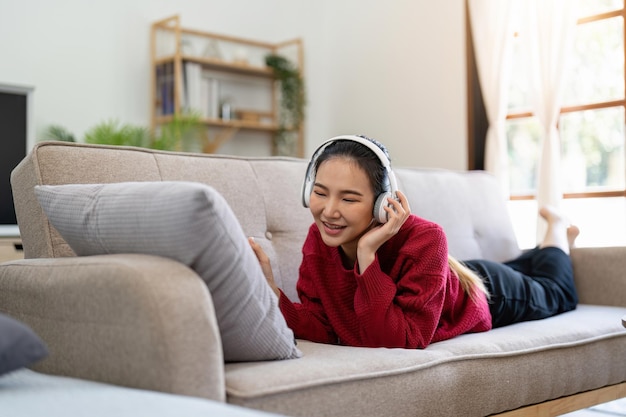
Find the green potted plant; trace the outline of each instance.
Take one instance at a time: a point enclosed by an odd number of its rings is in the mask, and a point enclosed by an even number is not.
[[[150,134],[149,130],[143,127],[126,124],[122,124],[117,120],[111,120],[100,123],[88,130],[85,134],[84,140],[86,143],[125,146],[149,147],[150,141]]]
[[[293,65],[289,60],[282,56],[277,54],[270,54],[265,57],[265,63],[273,72],[275,79],[279,82],[280,96],[280,109],[278,121],[279,125],[275,137],[275,145],[279,154],[288,155],[293,155],[296,138],[305,115],[304,111],[306,99],[304,82],[298,68]]]
[[[187,151],[192,152],[201,151],[204,140],[204,130],[199,113],[192,112],[179,115],[174,115],[168,123],[161,125],[154,136],[148,128],[129,124],[123,124],[116,120],[110,120],[99,123],[85,132],[84,143],[124,146],[131,146],[173,151]],[[44,138],[52,140],[75,142],[74,135],[65,128],[58,125],[51,125],[46,131]]]
[[[54,124],[56,125],[50,125],[46,130],[43,135],[44,140],[49,140],[69,142],[76,142],[74,135],[69,130],[62,126]]]
[[[202,123],[200,113],[194,111],[173,116],[171,121],[160,126],[157,133],[152,138],[151,148],[155,149],[196,152],[201,152],[206,132]]]

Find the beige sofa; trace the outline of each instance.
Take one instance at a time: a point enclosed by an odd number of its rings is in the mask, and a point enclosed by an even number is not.
[[[212,399],[270,412],[296,416],[483,416],[515,410],[505,415],[555,415],[626,396],[626,332],[620,320],[626,313],[626,248],[578,248],[572,254],[581,306],[574,311],[545,320],[518,324],[479,334],[465,335],[418,350],[357,348],[298,341],[301,359],[223,364],[210,295],[199,289],[202,283],[192,270],[169,259],[146,255],[128,254],[77,257],[48,222],[32,191],[37,184],[96,183],[179,180],[207,183],[221,193],[231,206],[246,233],[260,241],[271,256],[277,282],[290,298],[297,299],[295,287],[302,243],[311,220],[309,211],[301,206],[300,191],[307,160],[283,158],[250,158],[162,152],[143,149],[47,142],[38,144],[12,174],[12,186],[26,259],[0,265],[0,312],[9,313],[31,326],[49,346],[51,355],[34,368],[41,373],[63,375],[117,385]],[[460,259],[481,258],[504,260],[520,253],[505,206],[493,178],[486,173],[395,168],[399,188],[407,194],[414,213],[442,224],[447,233],[451,252]]]

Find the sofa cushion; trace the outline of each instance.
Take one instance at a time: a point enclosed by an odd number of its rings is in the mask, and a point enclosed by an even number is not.
[[[134,181],[193,181],[210,185],[226,199],[248,236],[253,236],[270,257],[276,282],[291,300],[298,301],[296,284],[302,256],[301,249],[312,220],[310,211],[301,205],[301,186],[309,160],[280,157],[254,157],[166,152],[147,149],[53,141],[38,143],[24,161],[13,171],[11,179],[17,215],[26,258],[73,256],[73,251],[42,214],[33,191],[35,185],[55,185],[71,183],[108,183]],[[394,166],[399,188],[407,194],[413,213],[442,225],[446,233],[451,254],[459,259],[484,259],[503,261],[516,257],[520,252],[506,206],[506,200],[499,191],[499,184],[490,174],[480,171],[466,172],[435,169],[419,169]]]
[[[626,373],[626,363],[623,359],[626,331],[620,322],[626,308],[589,305],[580,305],[576,310],[542,320],[525,322],[494,329],[488,332],[468,334],[430,345],[425,349],[358,348],[301,341],[299,345],[304,354],[301,360],[258,364],[226,364],[226,387],[229,403],[271,411],[278,410],[287,415],[319,415],[338,417],[349,415],[378,416],[485,416],[604,386],[622,382]]]
[[[213,188],[199,183],[170,181],[166,182],[129,182],[109,184],[75,184],[55,186],[37,186],[35,192],[51,223],[79,256],[120,253],[139,253],[168,257],[189,266],[206,282],[213,299],[226,361],[248,361],[295,358],[301,355],[295,345],[293,333],[287,326],[277,304],[276,297],[266,283],[258,262],[239,224],[227,203]]]
[[[33,330],[21,322],[7,315],[0,314],[0,375],[28,366],[46,357],[49,354],[47,348],[41,339],[37,336]]]
[[[516,258],[521,253],[509,215],[505,197],[499,191],[499,185],[494,176],[482,171],[455,171],[430,168],[413,169],[399,168],[395,170],[399,188],[407,195],[412,212],[438,224],[443,228],[447,236],[450,254],[461,260],[476,259],[486,259],[501,262]]]

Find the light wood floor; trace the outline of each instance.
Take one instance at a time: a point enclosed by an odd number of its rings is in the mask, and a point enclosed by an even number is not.
[[[626,398],[591,407],[590,408],[573,412],[562,415],[562,417],[611,417],[622,416],[626,417]]]

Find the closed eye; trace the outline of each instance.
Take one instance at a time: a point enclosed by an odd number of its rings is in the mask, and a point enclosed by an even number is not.
[[[348,189],[346,190],[342,190],[337,192],[342,196],[342,201],[349,203],[357,203],[361,201],[363,197],[362,193],[358,191]],[[313,194],[319,197],[326,197],[330,194],[336,192],[332,191],[332,193],[325,185],[318,183],[314,183]]]

